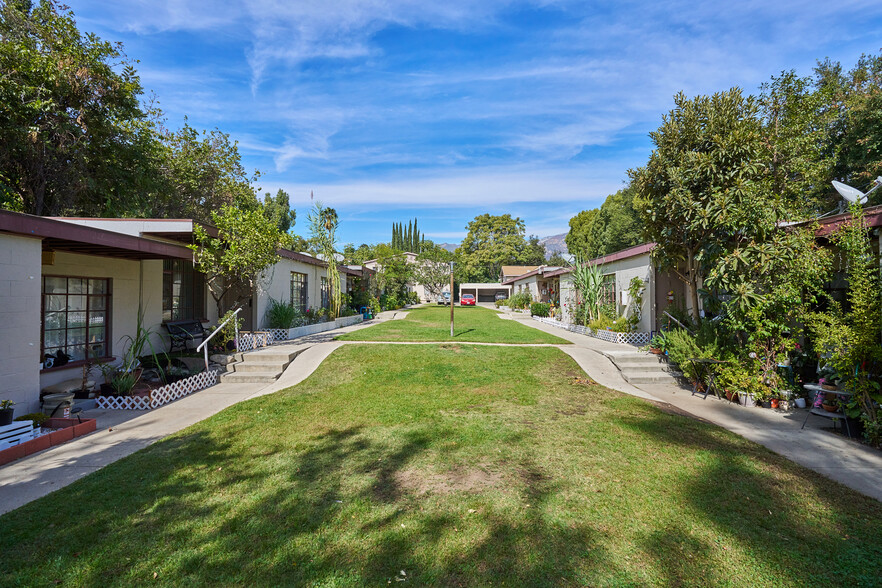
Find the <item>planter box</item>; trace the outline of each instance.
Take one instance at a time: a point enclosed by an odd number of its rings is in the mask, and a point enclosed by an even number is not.
[[[596,331],[581,325],[576,325],[564,323],[553,318],[539,317],[533,317],[534,320],[546,324],[571,331],[576,333],[590,336],[613,343],[623,344],[627,344],[635,346],[640,346],[649,344],[651,338],[650,333],[644,332],[630,332],[626,333],[603,330]]]
[[[270,343],[291,340],[297,338],[315,334],[360,323],[364,321],[363,315],[358,314],[348,317],[344,317],[331,321],[287,329],[266,329],[265,331],[272,335]],[[247,336],[248,335],[240,336],[240,342]],[[247,350],[240,344],[240,351]],[[255,347],[248,347],[249,350]]]
[[[150,410],[167,404],[185,396],[214,385],[218,379],[218,371],[203,371],[203,372],[151,391],[147,396],[128,396],[124,397],[100,396],[96,399],[97,407],[104,409],[127,410]]]
[[[4,450],[0,452],[0,466],[26,456],[64,443],[73,439],[87,434],[96,430],[96,419],[84,419],[80,420],[75,418],[50,418],[44,423],[44,427],[60,429],[53,432],[19,444]]]

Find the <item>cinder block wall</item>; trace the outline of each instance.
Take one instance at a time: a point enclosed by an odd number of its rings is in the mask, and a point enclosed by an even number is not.
[[[8,399],[16,403],[15,415],[20,416],[39,409],[40,320],[41,298],[41,265],[42,245],[40,239],[0,234],[0,400]]]

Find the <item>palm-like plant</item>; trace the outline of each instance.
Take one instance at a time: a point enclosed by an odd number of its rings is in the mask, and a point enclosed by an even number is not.
[[[311,239],[317,250],[321,253],[328,265],[327,273],[330,292],[330,307],[329,311],[332,319],[338,317],[340,313],[341,297],[340,276],[336,261],[336,238],[335,234],[338,223],[338,215],[334,209],[324,207],[321,202],[317,202],[309,215]]]
[[[600,313],[600,306],[603,287],[603,273],[600,265],[590,265],[584,262],[581,254],[576,254],[574,263],[570,268],[574,286],[586,309],[585,318],[585,324],[598,318]]]

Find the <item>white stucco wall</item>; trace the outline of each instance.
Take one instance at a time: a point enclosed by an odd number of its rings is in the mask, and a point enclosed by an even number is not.
[[[622,315],[630,302],[627,292],[631,279],[635,277],[641,278],[644,283],[644,291],[642,295],[641,319],[636,330],[648,332],[653,329],[652,304],[655,294],[655,286],[652,279],[652,268],[649,254],[646,254],[605,264],[602,268],[602,274],[607,275],[614,274],[616,283],[616,301],[618,314]],[[565,322],[572,322],[571,305],[576,301],[576,294],[570,274],[562,274],[560,278],[561,302],[567,304],[564,310]]]
[[[42,265],[42,275],[49,275],[100,278],[111,278],[110,353],[118,359],[128,348],[126,336],[135,336],[139,301],[144,312],[143,326],[153,331],[152,343],[156,352],[168,350],[162,320],[162,260],[138,261],[56,252],[54,265]],[[44,371],[40,376],[40,388],[66,380],[81,377],[82,371],[81,367],[62,367]],[[39,330],[40,287],[38,282],[37,306],[38,310],[37,324]],[[102,380],[97,370],[91,377],[98,383]]]
[[[41,239],[0,234],[0,383],[0,400],[13,400],[16,417],[38,410],[39,405],[39,388],[41,287],[40,270],[42,248]]]
[[[291,302],[291,272],[307,274],[307,308],[317,309],[321,307],[321,277],[327,277],[327,268],[283,258],[264,274],[258,287],[258,294],[256,298],[256,324],[261,328],[265,328],[265,315],[270,302],[270,298],[286,302]],[[345,287],[346,275],[341,273],[341,286]]]

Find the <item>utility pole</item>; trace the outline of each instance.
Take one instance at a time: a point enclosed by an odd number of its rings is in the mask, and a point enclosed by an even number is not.
[[[454,288],[454,278],[453,271],[454,263],[452,260],[450,263],[450,337],[453,338],[454,334],[454,294],[453,296]]]

